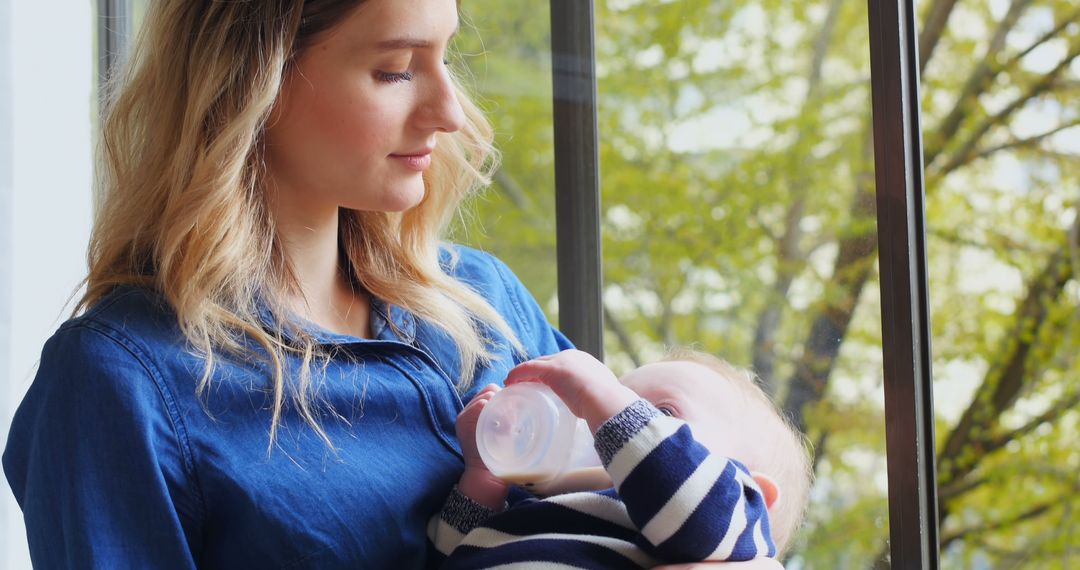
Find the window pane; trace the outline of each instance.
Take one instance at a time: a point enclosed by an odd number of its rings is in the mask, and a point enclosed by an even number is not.
[[[933,315],[942,554],[945,567],[1071,568],[1080,563],[1080,502],[1078,498],[1080,366],[1080,298],[1077,211],[1080,183],[1080,75],[1077,9],[1075,2],[961,2],[956,5],[938,37],[932,50],[924,49],[924,125],[930,286]],[[926,0],[921,7],[928,16],[947,3]]]
[[[527,286],[555,323],[557,316],[557,291],[555,207],[550,34],[550,9],[547,3],[524,0],[476,0],[462,4],[461,29],[454,44],[451,64],[474,94],[474,100],[486,113],[496,132],[496,145],[502,154],[501,165],[490,188],[471,202],[464,217],[455,229],[454,239],[489,251],[507,263]]]
[[[598,4],[597,35],[604,218],[604,245],[609,364],[621,370],[656,359],[670,345],[692,345],[759,373],[765,388],[814,442],[816,480],[806,524],[790,546],[789,567],[867,568],[888,552],[888,540],[880,313],[878,298],[870,101],[868,24],[865,2],[818,1],[791,3],[701,0],[663,3],[628,0],[609,0]]]

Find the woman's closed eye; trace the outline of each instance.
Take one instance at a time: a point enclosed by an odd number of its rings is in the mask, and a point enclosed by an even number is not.
[[[386,83],[397,83],[411,81],[413,78],[413,73],[409,71],[397,72],[388,72],[379,70],[375,72],[375,80]]]
[[[396,72],[381,70],[375,70],[374,75],[376,80],[383,83],[398,83],[411,81],[414,77],[414,72],[408,69],[400,72]],[[440,63],[445,67],[449,67],[451,63],[449,59],[443,58]]]

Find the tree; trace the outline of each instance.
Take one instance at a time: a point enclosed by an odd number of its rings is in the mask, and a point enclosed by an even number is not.
[[[771,392],[814,443],[818,488],[796,558],[809,568],[888,566],[878,287],[866,5],[836,0],[747,2],[610,0],[597,7],[608,362],[620,370],[655,356],[667,345],[693,343],[760,372]],[[928,0],[921,4],[920,40],[935,372],[938,379],[939,484],[944,560],[954,566],[1067,568],[1077,547],[1080,457],[1074,448],[1080,428],[1078,239],[1080,101],[1080,10],[1066,0]],[[466,236],[508,261],[542,301],[555,296],[549,45],[546,4],[482,0],[464,5],[475,27],[460,38],[461,68],[469,70],[497,127],[505,157],[493,191],[476,204]]]

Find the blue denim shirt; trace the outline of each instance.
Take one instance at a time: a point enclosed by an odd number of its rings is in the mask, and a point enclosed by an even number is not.
[[[195,395],[204,361],[189,351],[168,306],[151,291],[121,287],[80,316],[62,325],[44,347],[38,374],[14,417],[3,459],[4,472],[24,513],[33,563],[40,568],[421,568],[428,565],[425,524],[437,511],[464,468],[453,425],[464,401],[487,383],[501,383],[510,367],[524,359],[503,341],[492,364],[479,369],[468,393],[459,395],[454,387],[459,361],[455,346],[444,333],[399,307],[373,302],[371,340],[312,330],[322,342],[336,347],[317,396],[343,417],[320,417],[337,451],[330,450],[290,407],[284,412],[275,450],[267,452],[271,419],[268,374],[258,364],[219,360],[207,395]],[[534,299],[505,265],[480,251],[455,246],[461,257],[451,273],[477,290],[500,312],[525,346],[528,358],[553,353],[572,345],[548,323]]]

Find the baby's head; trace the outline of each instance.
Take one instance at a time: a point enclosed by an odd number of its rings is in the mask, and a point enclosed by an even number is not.
[[[696,439],[714,453],[735,459],[746,465],[755,476],[765,495],[773,538],[779,552],[783,552],[800,524],[807,503],[811,478],[808,449],[803,436],[786,421],[771,400],[758,385],[755,376],[748,371],[737,369],[721,359],[697,351],[679,350],[668,355],[664,360],[642,366],[624,375],[622,382],[663,412],[682,419],[690,425]]]

